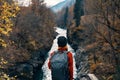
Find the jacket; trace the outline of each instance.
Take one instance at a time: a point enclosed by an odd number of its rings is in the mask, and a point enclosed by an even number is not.
[[[73,80],[73,57],[71,52],[68,52],[67,57],[68,55],[68,70],[69,68],[68,72],[69,71],[70,80]],[[67,47],[59,47],[58,50],[61,51],[65,51],[66,50],[67,52]],[[50,60],[49,58],[48,67],[50,69],[51,69],[50,66]],[[51,53],[51,55],[55,54],[53,53],[55,52]]]

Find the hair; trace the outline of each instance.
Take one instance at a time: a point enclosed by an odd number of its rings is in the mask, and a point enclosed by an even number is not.
[[[63,47],[67,45],[67,41],[66,37],[62,36],[61,36],[57,38],[59,39],[58,40],[57,43],[59,47]]]

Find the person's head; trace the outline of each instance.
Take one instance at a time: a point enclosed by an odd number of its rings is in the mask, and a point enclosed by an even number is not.
[[[58,36],[58,40],[57,43],[59,47],[63,47],[67,45],[67,40],[64,36],[60,36],[59,38]]]

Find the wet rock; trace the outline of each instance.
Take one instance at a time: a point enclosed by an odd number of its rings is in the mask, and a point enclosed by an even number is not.
[[[18,62],[13,66],[10,68],[9,69],[9,76],[12,77],[16,76],[17,80],[39,80],[41,78],[42,80],[42,73],[43,75],[42,69],[41,69],[46,59],[47,55],[47,50],[45,51],[44,49],[43,51],[39,51],[35,52],[33,56],[32,56],[30,60],[23,62]]]
[[[16,75],[17,80],[31,80],[33,75],[33,66],[30,64],[25,62],[21,62],[19,63],[18,63],[14,66],[10,68],[9,69],[9,76],[11,77],[15,77]]]
[[[84,76],[85,78],[85,73],[87,75],[88,72],[89,74],[89,69],[88,58],[88,54],[84,51],[85,50],[81,48],[77,50],[76,53],[75,58],[77,70],[77,78],[79,79],[83,78],[83,74]],[[87,77],[88,76],[86,76],[86,77]]]
[[[27,79],[25,80],[32,79],[33,73],[33,66],[29,64],[20,64],[20,65],[16,67],[16,71],[19,72],[16,74],[18,74],[17,78],[22,79]]]

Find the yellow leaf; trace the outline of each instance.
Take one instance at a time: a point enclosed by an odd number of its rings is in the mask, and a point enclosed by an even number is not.
[[[13,22],[11,18],[17,17],[16,16],[20,9],[18,6],[16,6],[18,5],[13,2],[12,4],[9,3],[5,0],[0,0],[0,35],[3,35],[1,34],[8,36],[9,36],[9,32],[13,31],[12,30]],[[0,44],[4,47],[6,47],[6,44],[2,42],[0,42]],[[0,38],[3,40],[1,36]]]
[[[30,44],[32,44],[35,48],[36,43],[35,45],[35,41],[31,41]]]

